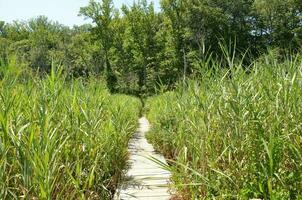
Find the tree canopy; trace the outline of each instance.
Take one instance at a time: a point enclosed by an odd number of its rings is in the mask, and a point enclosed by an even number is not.
[[[136,1],[130,6],[125,5],[119,10],[114,7],[112,0],[91,0],[87,6],[80,8],[79,15],[92,20],[92,24],[80,26],[68,27],[52,21],[43,16],[24,22],[19,21],[11,23],[0,22],[0,63],[7,64],[14,58],[20,66],[28,66],[41,72],[49,72],[53,62],[60,63],[71,76],[79,76],[100,75],[105,77],[109,89],[113,92],[124,92],[139,95],[153,93],[159,85],[173,88],[177,82],[191,76],[195,76],[200,68],[204,67],[203,60],[210,56],[215,59],[224,62],[224,52],[221,48],[222,43],[238,52],[249,52],[248,63],[269,49],[277,49],[282,52],[299,50],[302,42],[302,5],[300,0],[233,0],[229,1],[219,0],[161,0],[161,11],[156,12],[153,4],[143,0]]]

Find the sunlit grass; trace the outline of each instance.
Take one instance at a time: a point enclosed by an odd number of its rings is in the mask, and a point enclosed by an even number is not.
[[[243,69],[242,65],[232,62],[228,69],[221,69],[221,65],[214,69],[210,69],[204,72],[199,80],[188,81],[188,85],[184,87],[179,87],[176,91],[165,93],[149,99],[147,103],[148,116],[152,125],[152,130],[148,137],[158,151],[162,152],[170,161],[169,169],[173,172],[172,182],[179,196],[185,199],[247,199],[251,198],[272,199],[302,199],[302,67],[302,62],[300,54],[293,58],[280,62],[272,55],[267,55],[255,62],[250,70]]]
[[[64,75],[54,68],[50,75],[44,78],[39,78],[21,70],[20,72],[12,71],[19,68],[14,67],[3,70],[0,82],[0,199],[110,199],[127,160],[127,142],[135,130],[141,102],[134,98],[121,95],[109,95],[102,82],[92,78],[85,81],[78,79],[65,81]]]

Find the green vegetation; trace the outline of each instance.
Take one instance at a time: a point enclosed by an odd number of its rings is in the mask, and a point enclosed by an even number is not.
[[[184,199],[249,199],[253,198],[268,199],[302,199],[302,150],[301,146],[302,118],[302,57],[299,55],[283,62],[278,62],[275,55],[269,55],[263,57],[254,63],[249,70],[245,69],[239,63],[228,69],[224,69],[219,66],[215,69],[204,70],[200,80],[189,81],[187,85],[178,87],[176,91],[158,95],[149,99],[147,103],[148,116],[152,125],[152,131],[148,136],[149,140],[153,143],[157,150],[163,153],[170,161],[171,166],[166,166],[173,172],[173,186],[178,190],[178,195]]]
[[[90,0],[87,6],[79,8],[79,15],[90,19],[93,23],[80,26],[67,27],[42,16],[30,20],[7,23],[0,21],[0,199],[110,199],[127,161],[127,144],[136,127],[136,122],[142,106],[152,123],[152,132],[148,135],[149,139],[170,161],[168,168],[173,172],[172,181],[179,197],[185,199],[247,199],[251,198],[274,199],[302,199],[302,58],[301,54],[302,34],[302,4],[300,0],[161,0],[161,11],[155,11],[153,4],[145,0],[138,0],[130,6],[125,5],[119,10],[114,7],[112,0]],[[136,98],[125,94],[139,97],[142,103]]]
[[[243,62],[247,66],[269,49],[281,49],[281,56],[285,55],[287,51],[294,52],[299,50],[302,39],[302,7],[301,0],[196,0],[161,0],[161,11],[156,11],[153,5],[144,0],[137,1],[130,6],[124,6],[119,10],[114,8],[113,0],[90,0],[88,5],[79,9],[79,14],[83,17],[89,18],[93,23],[81,26],[67,27],[56,22],[51,22],[45,17],[41,16],[26,22],[0,23],[0,62],[7,64],[11,57],[16,57],[19,65],[24,65],[49,74],[52,62],[62,64],[71,77],[86,77],[92,75],[104,75],[108,87],[111,92],[118,92],[139,95],[152,95],[160,85],[164,85],[168,89],[172,89],[179,80],[195,77],[199,73],[200,63],[210,54],[216,59],[220,59],[225,62],[220,46],[221,42],[226,41],[227,46],[235,46],[238,51],[244,52],[248,50],[249,54]]]
[[[80,79],[67,80],[65,76],[54,70],[44,78],[38,78],[31,74],[30,70],[17,71],[18,67],[2,67],[2,78],[0,82],[0,199],[110,199],[122,172],[126,165],[127,155],[127,144],[136,127],[140,107],[140,103],[138,99],[122,95],[110,95],[102,82],[92,78],[84,81]]]

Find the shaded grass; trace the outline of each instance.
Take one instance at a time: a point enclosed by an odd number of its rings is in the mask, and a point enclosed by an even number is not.
[[[243,69],[241,64],[232,63],[229,69],[218,67],[214,69],[203,70],[200,80],[190,80],[186,86],[179,87],[176,91],[165,93],[149,99],[146,104],[150,121],[152,125],[152,129],[147,138],[153,143],[156,149],[164,154],[171,161],[169,167],[173,175],[172,180],[179,196],[185,199],[248,199],[252,198],[273,199],[302,199],[302,193],[302,93],[302,61],[299,55],[283,62],[278,62],[273,55],[267,55],[255,62],[250,70]]]

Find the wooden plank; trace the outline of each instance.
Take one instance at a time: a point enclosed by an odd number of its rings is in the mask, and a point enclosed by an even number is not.
[[[138,130],[132,139],[130,140],[128,150],[130,155],[129,159],[129,163],[130,167],[122,181],[115,195],[114,200],[130,200],[134,199],[139,200],[168,200],[172,197],[169,192],[169,180],[171,175],[170,172],[163,169],[149,158],[153,157],[157,159],[166,164],[166,162],[163,156],[156,153],[152,145],[148,143],[145,137],[145,133],[149,131],[150,126],[148,120],[144,117],[139,120],[139,126]]]

